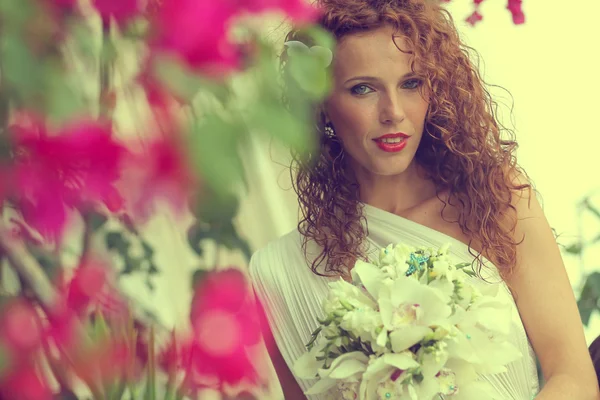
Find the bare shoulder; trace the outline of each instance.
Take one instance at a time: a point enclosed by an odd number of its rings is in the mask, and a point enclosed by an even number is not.
[[[598,391],[596,377],[587,348],[575,299],[558,246],[551,228],[533,188],[514,189],[512,204],[516,210],[516,225],[513,233],[515,242],[522,242],[517,246],[516,263],[513,273],[505,278],[513,294],[522,320],[531,343],[539,359],[547,383],[555,377],[566,382],[564,388],[574,395],[570,398],[596,398]],[[515,185],[529,185],[528,179],[523,174],[515,173],[511,178]]]

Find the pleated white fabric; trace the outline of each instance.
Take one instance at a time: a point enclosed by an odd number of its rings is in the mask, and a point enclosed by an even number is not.
[[[312,272],[301,248],[301,239],[299,231],[295,230],[272,242],[254,254],[251,260],[249,270],[252,283],[258,299],[262,303],[277,345],[284,359],[291,370],[294,363],[305,351],[305,345],[317,325],[317,317],[324,317],[320,305],[327,294],[329,282],[335,279],[318,276]],[[487,282],[500,282],[500,295],[508,299],[513,306],[509,339],[522,353],[523,357],[507,366],[507,371],[500,374],[481,376],[497,391],[497,400],[530,400],[539,390],[535,357],[513,298],[507,287],[500,279],[495,267],[488,260],[485,265],[492,266],[481,271]],[[451,242],[450,254],[459,262],[471,262],[473,258],[465,244],[449,236],[394,214],[365,204],[364,212],[367,220],[369,234],[368,240],[371,247],[370,256],[374,256],[379,248],[392,243],[405,242],[414,246],[440,247],[446,243]],[[297,380],[303,390],[307,390],[315,381]],[[323,400],[331,397],[322,396],[308,396],[308,400]],[[309,248],[309,257],[317,254],[316,248]]]

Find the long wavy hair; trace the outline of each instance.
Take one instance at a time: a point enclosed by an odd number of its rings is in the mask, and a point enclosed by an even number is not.
[[[317,0],[315,4],[323,12],[318,23],[338,41],[347,35],[390,25],[397,29],[397,35],[405,38],[413,55],[411,68],[423,81],[423,90],[429,94],[430,103],[425,122],[422,140],[416,154],[416,160],[436,186],[437,196],[444,204],[442,219],[447,205],[455,206],[460,214],[456,222],[469,238],[469,251],[478,263],[478,274],[483,266],[482,254],[497,266],[504,277],[511,273],[516,263],[516,242],[511,238],[516,226],[516,210],[512,203],[514,190],[532,189],[530,184],[517,185],[515,178],[519,173],[526,175],[516,163],[514,133],[500,124],[495,117],[496,103],[491,97],[470,57],[476,51],[462,43],[450,14],[437,0]],[[307,244],[314,240],[321,252],[310,261],[313,272],[322,276],[347,276],[356,259],[365,259],[367,226],[359,196],[359,187],[349,167],[340,141],[325,135],[322,106],[315,105],[315,131],[320,149],[308,155],[292,152],[292,182],[299,199],[301,215],[298,228],[302,236],[302,246],[308,261]],[[311,41],[301,30],[292,29],[285,40]],[[474,242],[480,245],[480,252],[476,255],[471,246]],[[283,52],[281,66],[285,73],[286,56]],[[447,201],[438,195],[443,191],[448,193]],[[503,130],[510,136],[507,140],[500,137]],[[318,268],[324,260],[326,266],[321,272]],[[414,64],[420,65],[419,71],[415,71]]]

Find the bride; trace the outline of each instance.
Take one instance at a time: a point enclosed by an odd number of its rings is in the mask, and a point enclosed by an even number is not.
[[[401,240],[415,246],[439,246],[451,241],[451,253],[459,262],[473,262],[482,281],[501,285],[503,295],[514,305],[509,338],[524,356],[508,365],[505,373],[481,377],[493,386],[498,400],[598,399],[598,385],[586,345],[574,296],[554,237],[528,180],[515,161],[515,141],[500,139],[500,127],[492,111],[494,104],[475,69],[448,13],[433,0],[321,0],[316,2],[323,12],[319,24],[338,40],[332,65],[333,87],[327,99],[316,111],[321,153],[294,159],[295,185],[303,216],[297,229],[254,253],[250,265],[251,282],[264,312],[265,337],[275,339],[267,344],[286,400],[305,399],[304,392],[313,382],[296,379],[291,371],[321,316],[321,302],[332,279],[349,278],[349,269],[357,259],[370,259],[373,250]],[[286,39],[310,44],[307,36],[294,29]],[[535,360],[537,355],[546,383],[540,392]]]

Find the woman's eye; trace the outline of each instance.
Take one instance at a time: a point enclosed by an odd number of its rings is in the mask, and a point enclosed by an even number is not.
[[[367,86],[363,84],[361,84],[353,87],[351,90],[352,93],[358,95],[363,95],[371,92],[372,90]]]
[[[403,86],[404,88],[409,89],[415,89],[422,85],[422,81],[419,79],[412,79],[410,80],[405,82]]]

